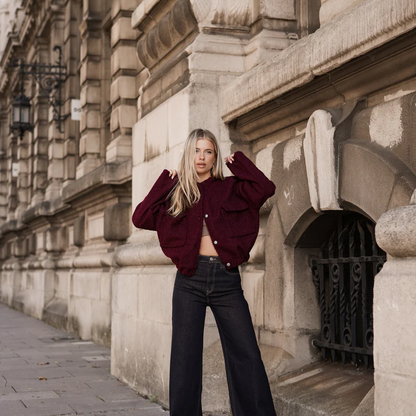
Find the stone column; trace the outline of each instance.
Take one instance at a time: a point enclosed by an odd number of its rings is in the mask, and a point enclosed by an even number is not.
[[[45,194],[45,199],[50,200],[58,198],[61,194],[63,178],[63,143],[64,135],[58,131],[58,123],[54,119],[53,107],[49,106],[49,124],[48,139],[49,143],[48,150],[48,185]],[[49,49],[49,58],[51,63],[57,62],[57,53],[53,51],[54,46],[58,46],[62,47],[64,34],[64,8],[60,8],[52,12],[51,19],[51,23]]]
[[[376,227],[376,236],[379,246],[389,254],[388,260],[379,274],[375,277],[374,296],[374,352],[375,374],[375,416],[412,415],[416,406],[416,329],[416,190],[412,198],[410,206],[400,207],[382,214]]]
[[[7,100],[3,99],[0,105],[0,227],[6,219],[7,213],[7,143],[9,132],[8,114],[7,112],[6,101]]]
[[[81,22],[81,6],[78,0],[67,0],[65,8],[64,50],[64,60],[67,70],[68,75],[63,88],[65,100],[64,109],[64,113],[70,116],[64,121],[63,164],[63,182],[64,187],[75,179],[76,175],[76,168],[78,160],[79,132],[80,126],[80,122],[71,119],[71,103],[72,99],[80,99],[80,85],[79,74],[80,52],[80,43],[79,26]]]
[[[13,169],[13,163],[17,163],[17,144],[18,138],[12,135],[9,135],[7,153],[7,221],[15,219],[15,212],[17,205],[17,177],[13,176],[12,167]]]
[[[118,0],[113,2],[112,13],[111,47],[112,47],[111,66],[112,83],[111,86],[111,100],[112,110],[110,131],[111,129],[111,141],[106,150],[106,162],[117,162],[131,157],[132,147],[131,141],[132,129],[137,120],[137,99],[139,86],[147,79],[147,73],[136,58],[136,41],[140,32],[131,28],[131,16],[134,10],[137,6],[138,0],[130,0],[126,1]],[[142,76],[137,76],[140,69]]]
[[[10,6],[9,2],[5,2],[3,1],[1,2],[0,3],[0,54],[2,55],[4,51],[5,45],[7,41],[7,34],[9,30],[9,10]]]
[[[27,132],[22,139],[18,138],[17,145],[17,153],[18,173],[16,187],[17,185],[17,201],[18,205],[16,209],[15,217],[19,218],[21,215],[27,208],[30,202],[31,193],[30,192],[30,154],[32,139],[32,134],[29,132]]]
[[[32,134],[33,151],[32,160],[32,186],[31,207],[45,199],[45,191],[48,184],[47,167],[48,169],[48,109],[49,107],[48,100],[40,90],[39,86],[36,83],[35,93],[32,102],[34,128]],[[49,60],[48,45],[44,39],[40,38],[36,40],[35,53],[35,57],[34,61],[41,63],[48,63]]]
[[[80,26],[81,38],[81,95],[82,115],[80,128],[81,134],[79,149],[81,161],[77,167],[76,178],[80,178],[100,165],[105,156],[105,149],[109,140],[109,132],[106,125],[106,113],[110,106],[110,56],[111,52],[109,36],[103,26],[103,21],[110,10],[111,4],[108,0],[97,0],[93,1],[84,1],[83,20]]]

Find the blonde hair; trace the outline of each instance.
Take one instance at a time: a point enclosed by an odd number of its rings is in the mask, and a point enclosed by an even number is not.
[[[171,216],[176,217],[195,204],[200,200],[201,195],[197,185],[199,177],[195,167],[195,157],[197,141],[200,139],[207,139],[213,143],[216,159],[211,170],[211,176],[217,179],[224,179],[222,167],[222,158],[216,137],[209,130],[201,129],[195,129],[190,133],[185,142],[184,149],[178,168],[178,182],[169,195],[171,199],[171,204],[168,212]]]

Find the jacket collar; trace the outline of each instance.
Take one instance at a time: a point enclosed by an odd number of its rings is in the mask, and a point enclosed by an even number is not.
[[[197,183],[198,187],[204,187],[211,183],[211,182],[215,180],[216,179],[212,176],[210,177],[205,180],[201,182],[199,182]]]

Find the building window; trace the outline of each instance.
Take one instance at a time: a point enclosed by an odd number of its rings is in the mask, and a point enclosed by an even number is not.
[[[386,259],[386,254],[377,246],[374,233],[374,223],[362,215],[349,213],[338,215],[336,228],[320,248],[318,257],[313,258],[311,262],[312,274],[320,310],[321,326],[320,339],[314,341],[314,345],[321,348],[323,359],[330,358],[334,361],[341,360],[344,364],[351,361],[355,365],[363,364],[367,366],[373,366],[373,295],[374,277],[381,269]]]

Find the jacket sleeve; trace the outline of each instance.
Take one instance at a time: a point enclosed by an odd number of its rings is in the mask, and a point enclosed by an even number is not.
[[[269,198],[274,195],[276,187],[273,182],[266,177],[261,170],[258,169],[255,164],[240,151],[234,153],[234,159],[233,163],[226,162],[227,166],[236,177],[240,180],[237,185],[237,190],[238,194],[255,207],[259,209],[266,201]]]
[[[177,176],[173,179],[169,177],[169,171],[165,169],[159,177],[148,194],[142,202],[138,204],[132,216],[132,222],[136,227],[151,230],[156,230],[156,220],[160,207],[165,201],[169,193],[177,182],[178,181]]]

